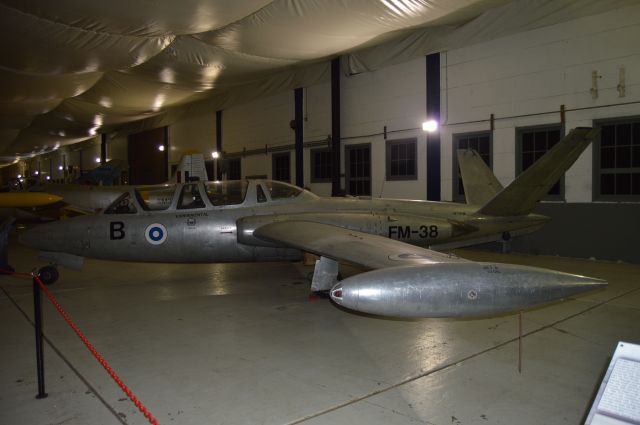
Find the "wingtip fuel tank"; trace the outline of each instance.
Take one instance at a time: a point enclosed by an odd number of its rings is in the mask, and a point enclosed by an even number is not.
[[[53,204],[62,200],[63,198],[59,196],[47,193],[39,192],[6,192],[0,194],[0,208],[24,208],[39,207]]]
[[[530,308],[562,299],[605,286],[607,282],[603,280],[539,268],[497,263],[474,263],[470,262],[396,267],[376,270],[348,278],[334,286],[329,294],[335,303],[351,310],[383,316],[404,317],[468,317],[491,316]]]

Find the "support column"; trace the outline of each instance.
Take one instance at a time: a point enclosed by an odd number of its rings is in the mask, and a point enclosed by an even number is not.
[[[296,88],[294,91],[295,113],[295,167],[296,171],[295,176],[295,184],[299,187],[304,187],[304,149],[303,142],[304,138],[303,113],[303,101],[304,93],[303,88]]]
[[[341,146],[340,133],[341,124],[340,117],[340,57],[331,60],[331,104],[332,132],[331,136],[332,142],[332,159],[331,163],[332,179],[332,196],[338,196],[342,193],[340,181],[340,150]]]
[[[164,169],[165,173],[164,177],[164,181],[168,181],[170,173],[169,166],[168,158],[169,152],[169,126],[165,126],[163,129],[163,141],[164,149],[163,153]]]
[[[426,55],[426,114],[428,120],[435,120],[438,124],[438,130],[432,133],[427,133],[426,158],[426,166],[427,200],[436,201],[441,201],[441,165],[440,158],[441,152],[440,133],[439,129],[440,121],[440,53]]]
[[[102,164],[106,163],[107,155],[107,134],[102,132],[101,137],[101,151],[100,155],[101,163]]]
[[[216,150],[220,156],[216,159],[214,159],[214,173],[215,175],[213,179],[217,181],[221,179],[220,165],[220,160],[222,153],[222,117],[223,111],[219,109],[216,113]]]

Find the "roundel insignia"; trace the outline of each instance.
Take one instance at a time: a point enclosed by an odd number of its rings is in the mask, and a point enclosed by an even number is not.
[[[153,245],[157,245],[161,244],[166,241],[167,235],[167,230],[162,224],[156,223],[148,225],[145,231],[145,237],[148,242]]]

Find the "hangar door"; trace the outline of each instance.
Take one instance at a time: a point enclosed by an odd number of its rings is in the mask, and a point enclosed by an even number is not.
[[[163,183],[168,181],[168,127],[164,127],[133,134],[128,136],[128,154],[130,174],[130,184],[134,185],[155,184]],[[163,150],[158,149],[163,146]]]

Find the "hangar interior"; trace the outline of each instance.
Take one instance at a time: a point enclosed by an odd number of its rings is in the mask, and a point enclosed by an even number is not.
[[[50,289],[161,423],[295,424],[354,423],[399,424],[537,423],[583,423],[617,341],[640,342],[640,254],[636,242],[640,236],[640,8],[639,1],[437,1],[383,0],[379,2],[254,1],[231,4],[192,0],[181,9],[161,0],[150,11],[146,2],[132,1],[83,8],[71,0],[57,4],[2,0],[4,40],[18,40],[3,47],[0,142],[3,184],[19,175],[68,183],[111,159],[129,163],[121,182],[148,184],[166,182],[185,153],[204,153],[211,180],[261,178],[290,182],[321,196],[341,195],[464,202],[455,150],[475,148],[505,187],[574,127],[597,127],[601,132],[535,210],[553,219],[542,230],[509,241],[513,254],[501,254],[498,241],[455,252],[464,258],[533,265],[607,279],[608,289],[523,313],[523,371],[518,373],[518,314],[472,320],[440,319],[392,320],[351,313],[310,295],[306,276],[312,268],[298,263],[212,264],[146,264],[88,260],[82,271],[63,270],[64,278]],[[2,357],[0,423],[141,424],[148,421],[108,377],[48,303],[45,307],[47,399],[35,400],[31,286],[17,277],[3,277],[0,286]],[[17,270],[28,271],[40,264],[36,251],[20,246],[11,234],[8,260]],[[437,132],[423,131],[423,121],[437,120]],[[357,274],[355,267],[343,266],[343,275]]]

